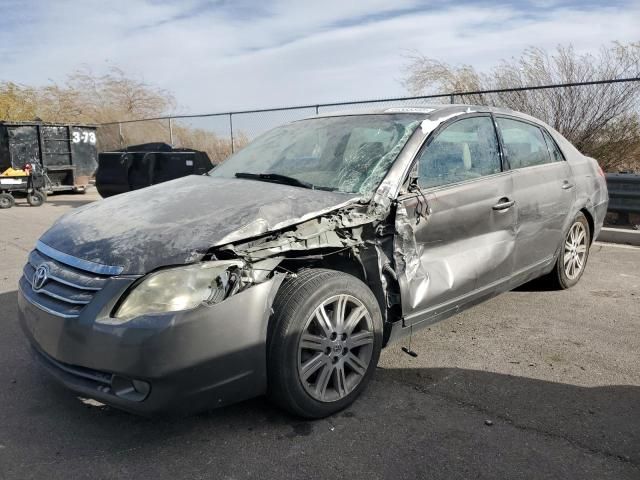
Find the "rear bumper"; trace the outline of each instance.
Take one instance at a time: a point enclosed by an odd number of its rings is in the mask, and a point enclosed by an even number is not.
[[[238,294],[216,305],[175,314],[140,317],[122,326],[106,325],[85,317],[66,319],[47,313],[31,303],[20,290],[18,297],[20,323],[33,348],[36,359],[56,379],[76,393],[131,412],[147,415],[163,413],[189,413],[218,407],[263,394],[266,390],[266,335],[272,300],[284,276],[278,276]]]

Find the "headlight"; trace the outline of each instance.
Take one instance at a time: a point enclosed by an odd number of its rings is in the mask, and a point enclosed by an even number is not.
[[[203,303],[208,304],[214,304],[220,302],[239,287],[242,261],[213,261],[182,267],[166,269],[149,275],[129,293],[117,310],[114,316],[117,323],[122,323],[140,315],[181,311],[194,308]]]

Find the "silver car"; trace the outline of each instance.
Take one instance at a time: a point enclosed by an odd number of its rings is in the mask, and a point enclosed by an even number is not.
[[[43,235],[30,255],[19,285],[19,318],[39,363],[76,393],[137,413],[180,412],[208,409],[264,394],[292,413],[313,419],[331,414],[354,402],[373,374],[382,348],[418,330],[539,276],[558,288],[569,288],[579,281],[585,269],[591,244],[601,228],[608,202],[604,176],[595,160],[585,157],[554,129],[532,117],[512,111],[469,105],[437,105],[330,114],[288,124],[262,135],[207,175],[187,177],[90,204],[64,215]]]

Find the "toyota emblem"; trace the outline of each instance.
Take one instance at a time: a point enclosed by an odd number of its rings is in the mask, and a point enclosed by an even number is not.
[[[47,280],[49,275],[49,266],[46,264],[41,264],[35,271],[32,280],[32,290],[37,291],[43,287]]]

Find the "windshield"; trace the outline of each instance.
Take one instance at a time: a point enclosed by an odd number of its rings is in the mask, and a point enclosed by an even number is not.
[[[296,185],[348,193],[368,194],[374,191],[419,123],[424,118],[424,114],[386,114],[382,115],[361,115],[317,118],[300,121],[276,128],[259,137],[210,172],[211,177],[230,178],[259,178],[265,181],[276,180],[285,176],[297,181]]]

